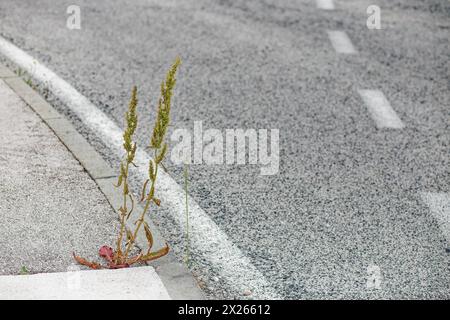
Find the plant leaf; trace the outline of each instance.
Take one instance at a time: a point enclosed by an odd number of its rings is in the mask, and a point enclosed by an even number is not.
[[[142,256],[140,260],[146,262],[154,260],[159,258],[169,253],[169,247],[166,243],[166,246],[163,248],[155,252],[149,253],[145,255]]]
[[[127,216],[127,220],[128,220],[130,216],[134,209],[134,207],[135,205],[133,196],[131,194],[127,195],[129,196],[131,203],[132,207]]]
[[[158,165],[164,158],[167,151],[167,143],[163,143],[165,144],[163,145],[160,152],[157,156],[155,160],[155,161]]]
[[[149,177],[151,181],[154,181],[156,177],[155,176],[155,168],[153,162],[153,161],[151,158],[149,161]]]
[[[127,214],[127,208],[120,207],[119,210],[119,212],[123,215]]]
[[[114,186],[116,187],[120,187],[123,181],[123,177],[121,174],[118,178],[118,181],[116,185]]]
[[[141,195],[140,203],[141,202],[144,200],[146,193],[147,186],[149,181],[149,179],[147,179],[144,184],[143,187]]]
[[[147,240],[148,240],[149,247],[148,251],[150,254],[150,251],[153,245],[154,241],[151,231],[147,223],[147,222],[144,221],[144,228]]]
[[[73,252],[73,256],[76,261],[80,264],[96,270],[104,268],[102,266],[96,263],[88,261],[85,259],[74,254]]]
[[[108,265],[109,269],[117,269],[128,268],[129,266],[129,264],[128,263],[120,264],[116,264],[112,262]]]
[[[126,231],[127,233],[127,240],[129,241],[133,240],[134,241],[132,232],[131,231],[127,229]]]
[[[127,260],[126,263],[126,264],[131,265],[137,262],[141,259],[142,255],[142,253],[134,257]]]
[[[104,245],[106,246],[102,246],[99,250],[99,255],[106,260],[111,263],[113,261],[114,255],[113,249],[111,247]]]

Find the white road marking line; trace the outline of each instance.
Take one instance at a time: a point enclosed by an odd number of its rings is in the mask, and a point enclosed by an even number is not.
[[[222,278],[227,281],[231,289],[238,293],[248,290],[252,291],[252,298],[261,299],[281,299],[280,295],[275,291],[262,274],[241,251],[191,197],[189,201],[190,215],[190,239],[192,247],[219,272]],[[46,84],[52,93],[74,112],[90,129],[98,135],[107,146],[120,157],[123,157],[122,142],[122,130],[100,110],[72,86],[28,54],[6,40],[0,36],[0,53],[29,73],[38,81]],[[185,233],[184,191],[168,174],[161,170],[158,183],[159,195],[162,201],[168,209],[169,214],[178,224],[180,229]],[[144,150],[138,149],[135,162],[139,167],[139,181],[144,181],[147,176],[147,168],[150,157]]]
[[[350,39],[346,33],[342,31],[327,31],[330,40],[334,48],[337,53],[346,54],[356,54],[357,52],[352,43]]]
[[[427,204],[431,212],[437,221],[442,232],[449,245],[450,245],[450,197],[448,193],[443,193],[421,192],[421,196],[423,201]]]
[[[392,108],[389,102],[381,91],[377,90],[358,90],[360,95],[367,106],[368,109],[378,128],[392,128],[399,129],[404,128],[404,124]]]
[[[333,0],[316,0],[317,6],[317,8],[325,10],[334,10],[335,8]]]

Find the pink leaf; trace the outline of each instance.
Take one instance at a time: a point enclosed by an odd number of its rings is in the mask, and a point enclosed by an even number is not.
[[[108,262],[112,262],[114,257],[114,253],[112,248],[108,246],[104,245],[106,246],[102,246],[99,250],[99,255],[103,258],[107,260]]]

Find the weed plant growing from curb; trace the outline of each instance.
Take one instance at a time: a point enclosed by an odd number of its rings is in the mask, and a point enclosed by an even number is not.
[[[38,88],[37,87],[34,83],[32,79],[31,75],[30,75],[25,71],[20,68],[19,68],[15,71],[18,76],[19,77],[23,79],[28,86],[34,89]]]
[[[22,266],[19,272],[20,275],[28,275],[30,273],[28,269],[24,266]]]
[[[130,190],[128,177],[131,169],[135,166],[134,161],[138,145],[132,140],[138,124],[137,107],[138,103],[136,86],[133,88],[128,110],[125,115],[126,127],[123,135],[125,156],[120,165],[120,173],[116,187],[122,189],[123,203],[119,209],[120,219],[120,228],[115,249],[105,245],[100,248],[99,255],[108,262],[106,267],[73,254],[75,259],[78,263],[94,269],[108,268],[113,269],[128,267],[136,263],[152,261],[165,255],[170,251],[168,245],[159,250],[152,252],[153,238],[149,225],[144,219],[152,205],[160,206],[161,202],[156,196],[156,184],[159,168],[164,167],[162,163],[166,155],[168,146],[165,140],[170,120],[171,98],[176,82],[176,74],[181,61],[178,57],[167,74],[165,80],[161,84],[161,92],[158,102],[156,119],[150,139],[149,147],[153,150],[154,154],[148,165],[148,178],[143,185],[140,202],[144,202],[144,207],[138,218],[134,223],[134,229],[127,228],[127,223],[136,206],[136,202]],[[146,251],[141,251],[135,256],[130,255],[136,251],[136,239],[139,232],[144,232],[149,245]]]

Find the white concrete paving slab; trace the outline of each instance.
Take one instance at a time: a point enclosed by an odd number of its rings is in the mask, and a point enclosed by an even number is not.
[[[107,270],[72,271],[61,273],[46,273],[31,275],[0,276],[0,299],[9,300],[168,300],[170,297],[163,284],[153,267],[139,267],[114,270],[107,269]]]

